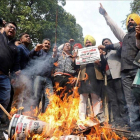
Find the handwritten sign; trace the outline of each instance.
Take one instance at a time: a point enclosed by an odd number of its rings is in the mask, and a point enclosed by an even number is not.
[[[87,47],[80,49],[78,49],[78,55],[77,53],[78,57],[76,59],[76,65],[88,64],[89,63],[94,63],[94,61],[99,60],[100,60],[100,53],[98,49],[98,47],[94,46],[90,46],[92,47]]]

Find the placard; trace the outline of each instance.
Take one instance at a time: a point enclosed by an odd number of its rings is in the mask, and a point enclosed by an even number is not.
[[[92,47],[87,47],[80,49],[76,50],[78,51],[77,57],[78,56],[76,59],[76,65],[81,65],[90,63],[94,63],[94,61],[99,60],[100,62],[100,53],[98,49],[98,47],[94,46],[90,46]]]

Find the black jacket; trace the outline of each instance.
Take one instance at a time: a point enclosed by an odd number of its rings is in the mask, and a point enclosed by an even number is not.
[[[15,43],[15,40],[10,40],[10,42],[6,36],[6,34],[4,31],[3,35],[1,32],[0,35],[0,71],[1,71],[6,75],[8,75],[9,71],[15,70],[14,69],[15,64],[16,66],[15,61],[15,60],[17,56],[17,48],[14,43]]]
[[[139,50],[136,46],[136,40],[135,36],[136,32],[135,31],[129,32],[128,31],[128,35],[127,33],[123,40],[122,50],[121,55],[121,69],[122,71],[130,69],[136,69],[139,67],[135,65],[134,66],[133,62]]]

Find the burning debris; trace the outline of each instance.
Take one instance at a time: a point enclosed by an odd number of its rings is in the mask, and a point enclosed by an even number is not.
[[[55,94],[53,95],[49,95],[50,103],[48,107],[45,112],[46,113],[41,113],[36,117],[38,118],[23,115],[15,114],[13,116],[10,123],[8,133],[10,140],[15,140],[13,139],[20,140],[28,139],[39,140],[127,140],[127,138],[121,137],[118,136],[115,132],[116,130],[111,128],[109,124],[106,122],[100,124],[97,118],[93,117],[88,117],[83,121],[79,120],[79,95],[77,91],[78,90],[74,90],[74,97],[70,96],[66,99],[66,94],[62,101],[60,97]],[[14,113],[17,112],[13,108]],[[49,94],[48,91],[47,89],[47,94]]]

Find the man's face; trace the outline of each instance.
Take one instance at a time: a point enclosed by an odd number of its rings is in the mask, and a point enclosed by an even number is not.
[[[63,51],[67,51],[65,52],[71,51],[71,47],[70,43],[65,43],[64,46]]]
[[[9,23],[4,29],[5,32],[8,38],[11,39],[15,37],[16,33],[16,29],[15,25],[14,25],[11,23]]]
[[[31,42],[30,36],[28,34],[24,34],[21,38],[20,41],[21,43],[30,44]]]
[[[92,46],[92,43],[88,40],[87,39],[85,46],[87,47]]]
[[[129,18],[127,28],[128,29],[132,28],[137,25],[135,21],[131,18]]]
[[[108,40],[104,40],[103,44],[104,46],[113,44]]]
[[[46,52],[50,50],[51,46],[51,44],[49,40],[45,40],[42,45],[43,45],[43,50],[47,51]]]

